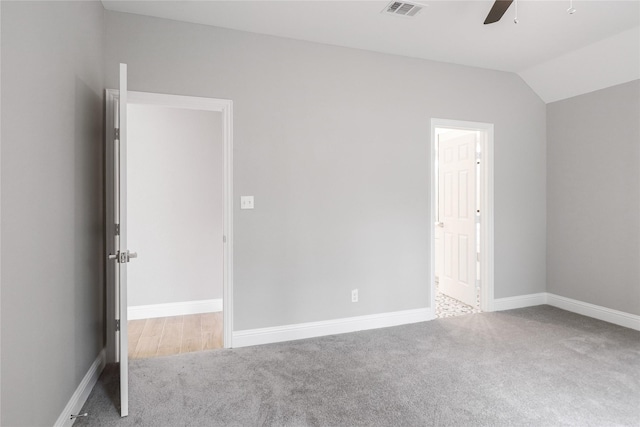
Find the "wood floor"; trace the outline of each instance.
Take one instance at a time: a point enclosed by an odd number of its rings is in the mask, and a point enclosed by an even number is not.
[[[210,313],[170,317],[134,320],[128,321],[128,329],[129,359],[137,359],[170,355],[205,350],[223,348],[223,319],[222,312]]]

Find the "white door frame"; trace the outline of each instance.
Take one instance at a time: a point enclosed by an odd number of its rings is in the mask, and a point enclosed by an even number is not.
[[[437,134],[436,136],[436,128],[444,128],[476,131],[480,132],[480,140],[482,155],[480,174],[480,186],[483,196],[480,205],[481,216],[480,221],[480,251],[481,286],[480,309],[485,312],[493,311],[494,301],[494,167],[493,163],[494,141],[494,124],[476,122],[431,118],[431,136],[430,165],[432,172],[431,181],[430,246],[431,250],[430,265],[430,281],[431,307],[435,319],[435,238],[436,176],[437,171],[435,167]]]
[[[223,124],[224,199],[223,204],[223,339],[225,348],[232,348],[233,316],[233,133],[233,105],[232,100],[130,91],[128,91],[128,104],[148,105],[195,110],[221,112]],[[113,242],[115,223],[113,219],[113,152],[111,144],[114,139],[114,107],[119,98],[119,91],[114,89],[106,89],[106,147],[105,151],[106,163],[106,225],[105,229],[106,243],[106,253],[114,253]],[[114,272],[108,266],[106,270],[107,326],[107,362],[117,362],[117,349],[115,337],[115,315],[116,311],[114,281]]]

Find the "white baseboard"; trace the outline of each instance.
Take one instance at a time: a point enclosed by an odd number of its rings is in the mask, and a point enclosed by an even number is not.
[[[287,341],[366,330],[415,323],[434,319],[433,310],[429,308],[417,309],[346,318],[315,322],[239,331],[233,332],[233,348]]]
[[[549,293],[547,293],[547,304],[555,307],[615,324],[640,331],[640,316],[580,301],[564,297]]]
[[[98,356],[92,364],[75,391],[54,425],[56,427],[67,427],[72,426],[75,420],[71,420],[71,415],[79,413],[86,401],[89,395],[97,381],[105,366],[106,361],[105,354],[105,349],[102,349]]]
[[[511,297],[494,299],[493,304],[493,311],[499,311],[515,309],[546,304],[547,302],[547,293],[544,292],[540,293]]]
[[[128,315],[128,320],[132,320],[174,316],[196,314],[214,312],[219,312],[223,310],[223,299],[211,299],[209,300],[202,300],[171,303],[136,306],[130,306],[127,311]]]
[[[545,292],[545,293],[532,294],[506,298],[495,299],[493,305],[494,311],[498,311],[514,309],[546,304],[565,310],[636,330],[640,330],[640,316],[608,308]]]

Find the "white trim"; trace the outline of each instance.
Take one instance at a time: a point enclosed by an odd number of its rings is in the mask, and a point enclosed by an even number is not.
[[[590,317],[636,330],[640,330],[640,316],[588,303],[556,295],[551,293],[547,293],[547,304],[565,310]]]
[[[69,418],[73,414],[78,414],[81,410],[85,403],[104,368],[106,363],[106,350],[103,348],[94,361],[78,386],[60,415],[53,426],[58,427],[67,427],[72,425],[76,421]]]
[[[218,312],[223,310],[223,299],[210,299],[208,300],[203,300],[169,303],[135,306],[128,306],[128,319],[133,320],[153,318],[197,314],[203,313]]]
[[[233,332],[234,347],[242,347],[302,339],[360,331],[414,323],[433,320],[435,317],[431,308],[417,309],[338,319],[265,328],[237,331]]]
[[[233,104],[232,100],[128,91],[128,103],[210,111],[222,112],[224,155],[224,207],[223,232],[225,236],[223,270],[223,339],[225,348],[232,348],[233,328]],[[107,267],[107,359],[111,362],[117,361],[115,339],[114,314],[116,310],[114,301],[115,297],[112,287],[112,270]],[[113,249],[110,236],[113,236],[114,228],[112,199],[109,195],[113,193],[109,183],[113,181],[112,167],[109,156],[110,151],[107,147],[107,214],[106,232],[107,248],[110,254]],[[114,139],[113,128],[114,119],[113,104],[119,100],[119,90],[106,89],[106,138],[107,144]]]
[[[431,205],[430,212],[430,228],[431,232],[430,246],[431,250],[430,263],[430,280],[431,306],[435,311],[435,211],[435,175],[436,171],[434,167],[435,161],[436,128],[446,128],[478,131],[482,137],[480,143],[482,148],[481,177],[481,189],[484,197],[481,201],[481,255],[480,259],[481,267],[481,288],[480,309],[485,312],[490,312],[494,310],[494,125],[488,123],[431,118],[431,135],[429,167],[432,171],[430,190]]]
[[[233,333],[234,347],[242,347],[339,334],[434,320],[435,316],[431,308],[418,309],[315,322],[239,331]],[[493,307],[495,311],[501,311],[547,304],[562,309],[640,331],[640,316],[635,315],[543,292],[539,293],[495,299]]]
[[[547,304],[547,294],[543,291],[542,293],[530,294],[518,296],[495,299],[493,305],[494,311],[501,311]]]
[[[540,293],[504,298],[494,300],[494,311],[508,310],[546,304],[554,307],[600,320],[636,330],[640,330],[640,316],[604,307],[561,296],[545,292]]]
[[[223,168],[224,178],[223,232],[225,237],[224,239],[223,262],[223,342],[224,348],[232,348],[233,344],[233,274],[234,270],[233,261],[234,257],[233,244],[234,240],[233,225],[234,200],[233,191],[233,102],[230,100],[224,100],[222,107],[224,142],[223,152],[224,158],[224,164]]]
[[[494,293],[494,259],[495,261],[494,243],[494,128],[493,124],[482,124],[486,128],[481,132],[482,138],[481,144],[483,159],[481,163],[481,187],[484,198],[481,202],[481,219],[480,224],[481,246],[480,261],[481,269],[481,310],[487,312],[493,311]]]
[[[162,107],[197,110],[202,111],[211,111],[224,112],[227,107],[231,104],[230,100],[223,99],[188,96],[132,91],[128,91],[128,104],[152,105]]]

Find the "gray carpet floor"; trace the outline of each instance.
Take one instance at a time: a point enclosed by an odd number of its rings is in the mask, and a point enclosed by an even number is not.
[[[116,366],[107,367],[82,410],[90,415],[76,422],[75,426],[263,426],[562,426],[640,426],[640,332],[546,306],[501,312],[473,314],[390,328],[238,349],[219,350],[133,361],[130,365],[130,416],[121,419],[113,402],[118,385]]]

